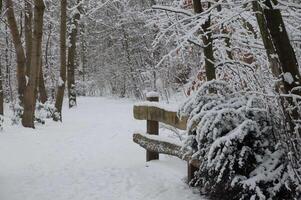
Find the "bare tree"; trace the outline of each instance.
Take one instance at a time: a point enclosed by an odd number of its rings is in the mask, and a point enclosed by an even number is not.
[[[38,80],[38,89],[39,97],[39,101],[44,104],[48,99],[47,91],[46,90],[44,76],[43,70],[43,66],[42,57],[41,60],[39,73]]]
[[[37,83],[40,72],[42,49],[43,24],[43,18],[45,6],[43,0],[34,0],[34,25],[32,41],[31,58],[31,66],[29,72],[29,78],[28,83],[26,87],[24,98],[24,111],[22,121],[23,127],[29,127],[34,128],[34,115],[36,102],[37,92]]]
[[[29,76],[30,72],[31,59],[32,41],[32,2],[30,2],[30,0],[26,1],[25,2],[25,15],[24,19],[25,35],[25,40],[26,58],[26,76]]]
[[[3,79],[2,72],[1,57],[0,60],[0,115],[3,115],[4,113],[4,107],[3,103],[4,105],[3,89]],[[0,15],[2,12],[2,0],[0,0]]]
[[[68,67],[67,73],[68,83],[68,90],[69,104],[69,108],[71,108],[76,105],[76,97],[75,78],[75,66],[76,48],[77,38],[78,28],[80,17],[80,12],[81,0],[77,0],[77,8],[71,20],[71,27],[72,29],[69,35],[69,40],[70,44],[68,48],[68,63],[67,67]]]
[[[67,18],[67,0],[61,0],[61,10],[60,39],[60,73],[59,84],[56,99],[55,105],[56,111],[53,117],[54,121],[62,121],[62,107],[64,96],[66,77],[66,38],[67,26],[66,22]]]
[[[17,71],[18,89],[18,93],[21,106],[22,105],[23,105],[24,98],[24,94],[26,83],[25,73],[26,67],[26,60],[24,50],[21,39],[16,20],[14,11],[13,2],[12,0],[5,0],[5,5],[7,12],[6,11],[8,25],[11,33],[14,46],[16,51],[17,67]]]
[[[213,43],[211,30],[209,30],[210,24],[211,26],[211,22],[210,15],[204,24],[203,24],[201,28],[202,38],[204,45],[205,66],[207,80],[209,81],[215,79],[216,79],[215,68],[213,52]],[[201,0],[193,0],[194,13],[198,14],[203,12],[203,8]],[[211,2],[208,2],[208,7],[210,7]]]
[[[3,86],[3,82],[2,67],[2,61],[0,56],[0,116],[4,114],[4,97]],[[1,7],[0,9],[0,15],[1,13]],[[1,116],[0,119],[1,120]],[[0,125],[1,127],[1,124]],[[1,123],[1,121],[0,122]]]

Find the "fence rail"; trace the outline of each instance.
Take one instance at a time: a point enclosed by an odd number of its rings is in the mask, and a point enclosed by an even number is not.
[[[162,108],[151,105],[152,106],[142,105],[135,105],[134,108],[134,118],[140,120],[146,120],[157,121],[174,127],[182,130],[186,130],[187,122],[187,118],[180,119],[177,115],[177,113],[175,112],[169,111]]]

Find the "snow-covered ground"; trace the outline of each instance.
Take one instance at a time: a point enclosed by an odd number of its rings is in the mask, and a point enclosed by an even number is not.
[[[39,126],[34,130],[13,126],[6,127],[0,135],[0,200],[164,200],[168,199],[177,200],[201,200],[199,194],[188,187],[184,181],[186,173],[186,164],[178,159],[165,156],[161,156],[160,161],[145,162],[145,151],[137,145],[132,142],[132,134],[134,130],[145,129],[145,122],[134,120],[132,116],[132,102],[128,100],[117,100],[105,98],[80,98],[76,109],[69,110],[65,107],[63,118],[63,123],[48,122],[43,126]]]

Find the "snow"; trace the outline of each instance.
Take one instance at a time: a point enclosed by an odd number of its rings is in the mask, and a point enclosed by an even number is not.
[[[25,76],[26,83],[26,87],[28,85],[29,81],[29,77],[27,76]]]
[[[45,126],[39,125],[35,130],[22,128],[21,126],[10,126],[7,121],[4,130],[0,135],[0,200],[7,200],[117,200],[164,200],[168,199],[179,200],[200,200],[201,198],[198,192],[191,189],[184,182],[186,174],[186,163],[176,158],[167,156],[160,156],[160,161],[145,162],[145,150],[140,147],[132,141],[132,135],[135,129],[145,129],[145,121],[138,121],[133,119],[132,112],[133,103],[129,100],[120,100],[104,98],[78,98],[78,108],[69,110],[66,105],[63,111],[63,123],[47,121]]]
[[[145,137],[152,140],[156,140],[161,142],[165,142],[179,146],[182,146],[183,144],[182,142],[174,139],[175,138],[160,136],[156,135],[152,135],[144,133],[138,133],[141,135],[144,137]]]
[[[147,98],[155,97],[159,97],[159,93],[154,91],[153,91],[146,93],[146,95]]]
[[[166,110],[167,111],[173,112],[177,112],[178,105],[174,103],[170,104],[168,104],[161,102],[155,102],[145,101],[141,101],[143,102],[138,102],[133,105],[138,106],[142,106],[155,107]]]
[[[62,78],[60,77],[59,76],[58,84],[59,86],[63,86],[64,84],[64,82]]]
[[[292,84],[294,81],[294,79],[291,73],[290,72],[286,72],[286,74],[285,72],[283,76],[285,81],[286,82],[290,84]]]

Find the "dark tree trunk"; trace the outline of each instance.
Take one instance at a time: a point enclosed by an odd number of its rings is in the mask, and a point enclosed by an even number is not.
[[[79,20],[80,20],[80,5],[79,5],[81,1],[79,0],[77,2],[78,6],[77,11],[72,18],[72,28],[71,32],[69,36],[70,45],[68,48],[68,63],[67,67],[68,67],[67,73],[68,83],[68,90],[69,104],[69,108],[71,108],[75,106],[76,104],[76,97],[75,78],[75,59],[77,51],[76,50],[77,36]]]
[[[211,21],[210,16],[201,27],[200,33],[202,34],[202,38],[204,45],[204,50],[203,48],[205,60],[205,68],[207,81],[211,80],[216,79],[215,68],[213,50],[213,42],[211,30],[209,30],[210,24],[211,26]],[[190,183],[193,179],[195,173],[198,169],[190,163],[188,161],[188,182]],[[193,0],[193,4],[194,12],[197,14],[202,13],[203,9],[201,0]],[[210,7],[210,3],[208,3],[208,7]]]
[[[272,4],[270,0],[265,0],[265,9],[262,9],[257,2],[253,2],[253,8],[256,13],[256,15],[263,41],[270,62],[271,70],[276,78],[282,78],[281,84],[277,84],[276,88],[279,93],[301,95],[301,91],[300,88],[301,84],[299,68],[294,50],[290,42],[280,10],[273,7],[274,4],[277,4],[277,0],[273,0]],[[299,167],[297,163],[299,162],[301,158],[299,141],[300,125],[300,116],[297,104],[299,104],[300,100],[295,101],[292,97],[288,96],[288,97],[281,98],[281,104],[284,115],[284,122],[286,130],[285,142],[287,145],[289,151],[293,152],[292,156],[289,159],[295,169]]]
[[[61,64],[60,75],[59,84],[57,93],[55,105],[56,111],[53,117],[54,121],[62,121],[62,108],[64,96],[66,77],[66,38],[67,26],[66,22],[67,18],[67,0],[61,0],[61,10],[60,39],[60,60]]]
[[[81,56],[80,54],[81,60],[81,64],[82,68],[80,72],[79,71],[79,75],[82,77],[82,81],[85,82],[86,80],[86,72],[85,70],[86,66],[85,68],[86,62],[86,48],[87,50],[86,46],[85,35],[85,28],[84,24],[81,24],[80,28],[81,32],[80,30],[81,46],[81,52],[80,50]],[[86,96],[86,89],[84,85],[82,96]]]
[[[272,72],[275,77],[280,78],[281,72],[282,74],[281,69],[279,61],[279,59],[272,55],[276,55],[277,53],[273,43],[272,38],[267,25],[267,22],[264,15],[263,10],[259,3],[257,1],[253,1],[252,4],[254,13],[255,13],[259,27],[260,32],[263,42],[268,58],[270,64],[270,68]],[[276,86],[278,91],[280,91],[280,84],[279,84]]]
[[[39,79],[40,70],[42,53],[42,47],[43,25],[43,18],[45,6],[43,0],[34,0],[34,25],[32,41],[31,60],[31,64],[28,83],[26,87],[24,98],[24,111],[22,121],[23,126],[26,127],[34,128],[34,115],[36,102],[37,92],[37,83]]]
[[[286,93],[290,93],[289,92],[301,94],[299,90],[293,91],[292,89],[297,87],[301,85],[300,80],[301,77],[299,72],[299,68],[295,53],[293,48],[291,44],[285,27],[281,13],[279,9],[274,9],[269,0],[265,2],[269,9],[264,9],[264,13],[269,31],[277,54],[279,59],[283,74],[285,76],[283,82]],[[291,82],[287,80],[288,76],[292,77],[293,81]]]
[[[32,41],[32,7],[31,2],[27,1],[25,1],[25,41],[26,59],[26,76],[29,76],[30,72],[31,59]]]
[[[215,79],[216,79],[215,66],[214,62],[213,47],[213,43],[212,34],[210,30],[208,29],[210,26],[211,22],[210,17],[202,27],[205,34],[203,37],[203,42],[205,46],[204,48],[205,62],[205,66],[207,81],[209,81]]]
[[[13,1],[11,0],[6,0],[5,6],[6,4],[7,13],[6,11],[8,25],[11,33],[14,46],[16,51],[17,67],[17,75],[18,89],[18,93],[21,107],[22,105],[23,107],[24,98],[24,94],[26,83],[25,73],[26,67],[26,60],[24,51],[19,31],[18,29],[13,6]]]
[[[44,104],[47,100],[48,98],[46,89],[45,84],[43,69],[42,59],[41,58],[41,63],[39,73],[39,78],[38,76],[39,80],[38,82],[39,98],[40,102]]]
[[[211,21],[210,16],[202,26],[201,28],[202,28],[201,32],[203,36],[202,37],[203,42],[205,47],[204,48],[205,64],[205,68],[207,80],[208,81],[215,79],[216,79],[215,68],[214,62],[213,47],[213,42],[211,30],[209,30],[210,25],[211,23]],[[202,5],[201,0],[193,0],[193,3],[194,11],[196,14],[201,13],[203,12],[203,8]],[[210,5],[210,3],[208,3],[208,8]]]
[[[4,113],[4,102],[3,87],[3,79],[2,70],[2,66],[1,62],[2,62],[0,59],[0,115],[3,115]],[[0,0],[0,14],[1,16],[2,8],[2,0]]]
[[[5,114],[4,113],[4,97],[3,86],[3,82],[2,67],[2,63],[1,65],[2,60],[0,59],[0,120],[2,120],[1,117],[2,119],[1,115]],[[1,7],[0,9],[0,15],[1,13]],[[2,125],[2,124],[0,124],[1,127]],[[1,123],[1,121],[0,122]]]

